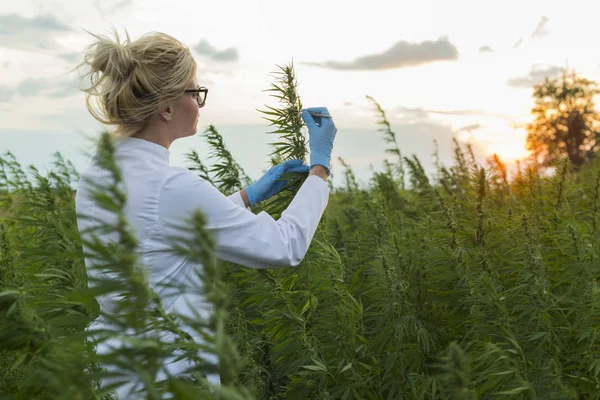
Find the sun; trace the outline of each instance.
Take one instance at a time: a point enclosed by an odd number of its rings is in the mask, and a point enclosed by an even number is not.
[[[529,156],[530,152],[525,148],[527,132],[524,128],[515,128],[508,126],[491,126],[472,133],[473,137],[478,141],[482,149],[487,153],[486,156],[497,154],[502,162],[512,164],[518,160],[522,160]]]
[[[519,144],[513,143],[497,143],[489,144],[487,148],[489,155],[497,154],[501,161],[505,163],[513,163],[518,160],[522,160],[528,157],[530,153],[525,147],[525,143],[523,142]]]

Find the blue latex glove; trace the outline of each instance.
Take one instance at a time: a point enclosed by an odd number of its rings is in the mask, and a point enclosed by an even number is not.
[[[304,121],[308,128],[309,134],[310,162],[310,167],[317,165],[321,165],[326,168],[328,175],[330,174],[330,165],[331,153],[333,148],[333,144],[337,131],[332,118],[312,117],[309,112],[319,113],[325,115],[330,115],[327,107],[305,108],[301,114]]]
[[[284,174],[289,173],[305,173],[309,171],[309,166],[304,164],[302,160],[288,160],[271,168],[260,178],[255,182],[246,187],[246,191],[251,207],[256,203],[267,199],[278,193],[288,184],[289,180],[285,180],[281,179]]]

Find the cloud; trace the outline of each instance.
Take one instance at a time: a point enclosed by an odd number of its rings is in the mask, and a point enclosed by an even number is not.
[[[81,53],[77,52],[70,52],[68,53],[63,53],[58,55],[59,58],[73,64],[79,61],[82,57]]]
[[[40,121],[44,121],[45,125],[50,122],[57,125],[57,127],[66,128],[73,131],[90,131],[94,128],[100,125],[89,113],[85,107],[81,108],[70,108],[58,110],[48,114],[38,115],[36,119]]]
[[[532,33],[531,37],[532,39],[539,38],[537,39],[542,38],[548,34],[549,33],[545,28],[546,25],[549,20],[547,16],[543,16],[538,23],[538,24],[534,32]]]
[[[492,53],[494,52],[492,48],[489,46],[482,46],[481,48],[480,46],[479,52],[481,53],[492,52]]]
[[[46,89],[51,85],[51,81],[44,79],[36,79],[30,78],[20,82],[17,86],[17,90],[22,96],[27,97],[31,97],[36,96],[42,91]]]
[[[49,50],[56,50],[60,47],[55,38],[72,30],[52,16],[39,16],[29,19],[14,13],[0,16],[0,47],[5,47],[30,51]]]
[[[207,56],[213,60],[221,62],[236,61],[240,58],[236,48],[228,48],[224,50],[218,50],[206,40],[203,39],[193,48],[198,54]]]
[[[63,79],[58,81],[54,79],[44,78],[38,79],[30,78],[22,81],[17,85],[16,90],[21,96],[28,97],[32,97],[40,95],[57,98],[70,96],[78,92],[78,82],[68,79]]]
[[[133,4],[133,0],[95,0],[93,6],[104,16],[112,14]]]
[[[458,131],[455,132],[465,132],[469,133],[475,130],[477,130],[482,128],[484,127],[480,124],[474,124],[470,125],[464,126],[456,130]]]
[[[79,88],[78,83],[76,84],[70,81],[65,80],[57,87],[55,87],[53,91],[46,94],[50,97],[59,98],[68,97],[75,94],[79,93]]]
[[[519,38],[521,39],[517,40],[513,46],[514,50],[515,49],[521,46],[522,45],[524,41],[523,38]]]
[[[363,56],[349,62],[338,61],[314,62],[307,62],[303,64],[340,70],[383,70],[410,67],[437,61],[454,60],[458,59],[458,51],[455,45],[450,42],[447,37],[442,37],[435,41],[425,41],[418,43],[412,43],[405,41],[398,41],[390,48],[382,53]]]
[[[462,110],[428,110],[429,113],[445,115],[450,115],[469,116],[484,115],[488,115],[490,114],[482,110],[470,109],[464,109]]]
[[[408,116],[415,118],[426,119],[431,114],[443,115],[450,116],[490,116],[500,118],[509,118],[508,116],[499,114],[490,113],[482,110],[474,109],[443,110],[439,110],[419,108],[413,108],[398,106],[396,110],[403,115]]]
[[[508,80],[508,85],[512,87],[525,88],[530,88],[535,85],[543,83],[546,76],[547,77],[552,78],[561,75],[564,71],[564,67],[552,66],[544,68],[540,68],[534,65],[528,75],[522,77],[518,77],[512,78]]]
[[[477,139],[474,133],[475,132],[487,127],[478,123],[473,123],[475,124],[466,125],[459,128],[454,131],[456,139],[466,144],[470,143],[473,147],[474,151],[476,149],[480,151],[485,150],[485,146],[482,145]]]
[[[530,39],[541,39],[546,36],[547,36],[549,32],[546,28],[549,18],[545,16],[542,16],[533,32],[530,37]],[[513,46],[514,50],[518,48],[525,42],[523,38],[520,38]]]
[[[429,121],[429,110],[421,108],[413,108],[401,106],[396,107],[397,112],[396,117],[401,118],[401,119],[410,123],[424,122]]]
[[[11,88],[7,86],[0,85],[0,102],[7,102],[11,100],[14,94],[14,90]]]

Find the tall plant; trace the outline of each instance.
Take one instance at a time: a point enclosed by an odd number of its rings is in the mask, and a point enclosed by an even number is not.
[[[233,157],[231,153],[225,144],[223,138],[214,125],[210,125],[205,131],[205,137],[210,149],[211,158],[217,160],[207,172],[213,175],[210,180],[214,183],[219,190],[228,195],[235,191],[240,190],[246,185],[250,183],[250,179],[242,168]],[[192,153],[188,158],[194,157]]]
[[[384,151],[388,153],[395,155],[397,158],[395,165],[395,171],[397,174],[396,178],[401,188],[404,189],[405,181],[404,183],[405,176],[403,162],[403,158],[396,139],[396,133],[391,129],[391,125],[386,116],[385,112],[378,102],[371,96],[367,95],[366,98],[374,104],[378,115],[378,119],[376,123],[380,126],[379,130],[383,135],[384,140],[392,146]]]
[[[273,149],[270,155],[271,165],[276,165],[284,161],[295,159],[305,160],[307,153],[307,142],[306,135],[303,129],[304,123],[301,116],[302,104],[298,91],[298,83],[296,79],[293,63],[282,66],[277,66],[279,69],[273,73],[274,82],[265,91],[270,92],[270,96],[278,100],[278,107],[265,105],[266,110],[259,110],[274,129],[266,133],[277,136],[277,141],[270,143]],[[308,174],[293,173],[284,175],[283,179],[289,180],[289,184],[278,194],[265,203],[262,207],[277,218],[295,195],[297,191],[306,178]]]

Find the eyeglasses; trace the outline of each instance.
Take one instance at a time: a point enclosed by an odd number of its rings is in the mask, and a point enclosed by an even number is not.
[[[206,101],[208,90],[208,88],[204,87],[200,87],[196,89],[189,89],[185,90],[185,93],[195,93],[195,96],[197,101],[200,108],[204,106]]]

